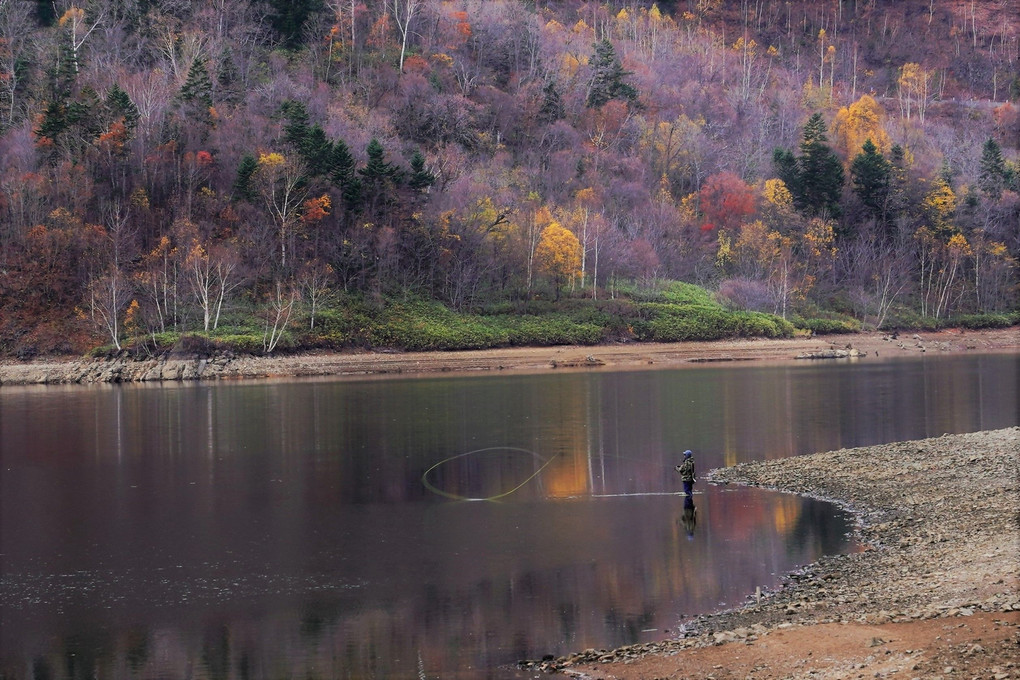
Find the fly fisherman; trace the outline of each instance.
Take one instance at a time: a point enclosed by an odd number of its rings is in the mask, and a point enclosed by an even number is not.
[[[687,450],[683,452],[684,459],[680,465],[675,466],[676,471],[680,473],[684,491],[687,496],[691,496],[693,492],[693,487],[696,477],[693,455],[691,450]]]

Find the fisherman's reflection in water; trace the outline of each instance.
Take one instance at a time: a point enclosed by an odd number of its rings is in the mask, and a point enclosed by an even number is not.
[[[696,508],[693,501],[693,495],[685,495],[682,515],[681,516],[681,521],[686,531],[688,538],[693,538],[694,533],[697,521],[696,512]]]

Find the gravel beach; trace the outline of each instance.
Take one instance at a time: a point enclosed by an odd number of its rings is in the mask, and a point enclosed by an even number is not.
[[[579,677],[636,679],[673,678],[835,679],[840,678],[1020,678],[1020,427],[837,451],[741,465],[712,471],[707,478],[715,484],[744,484],[810,495],[837,503],[855,514],[862,552],[825,558],[789,576],[779,588],[752,599],[741,609],[686,621],[665,640],[614,650],[589,650],[559,659],[522,664],[526,670],[564,673]]]

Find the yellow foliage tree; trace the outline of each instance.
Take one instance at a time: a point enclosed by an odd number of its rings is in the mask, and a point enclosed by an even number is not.
[[[580,273],[581,251],[580,242],[574,234],[554,221],[544,228],[535,251],[535,258],[540,270],[546,274],[552,279],[556,292],[557,300],[563,282]]]
[[[732,260],[735,274],[744,278],[756,280],[764,279],[770,270],[778,254],[777,242],[778,234],[769,230],[761,220],[756,220],[741,227],[735,242],[731,244],[725,243],[720,239],[720,252],[725,245],[730,251],[729,256]],[[721,253],[717,252],[717,262]]]
[[[884,127],[885,119],[885,111],[871,95],[865,95],[847,107],[842,107],[836,114],[832,127],[832,140],[835,146],[846,152],[848,161],[858,153],[866,140],[870,139],[880,152],[887,153],[892,143]]]
[[[257,169],[253,176],[256,187],[276,226],[279,242],[282,268],[287,268],[288,245],[298,222],[301,209],[307,194],[307,188],[304,182],[305,169],[299,161],[292,160],[277,152],[259,154]]]
[[[904,117],[909,120],[915,111],[919,120],[923,126],[926,107],[931,95],[930,91],[933,74],[914,62],[908,62],[901,67],[900,74],[898,81],[901,110]]]
[[[694,184],[693,179],[703,158],[704,148],[704,129],[706,122],[704,118],[692,119],[682,112],[674,121],[652,122],[642,129],[639,143],[654,171],[659,176],[666,175],[673,189]]]
[[[834,225],[832,221],[815,217],[811,219],[805,227],[800,239],[800,249],[802,260],[799,266],[801,273],[799,290],[802,294],[806,294],[816,281],[832,273],[837,253]]]
[[[940,177],[933,182],[932,189],[928,192],[922,202],[922,206],[928,223],[933,233],[944,241],[954,231],[953,218],[956,210],[957,200],[955,193],[945,180]]]
[[[914,234],[918,244],[919,263],[919,278],[921,298],[922,315],[937,318],[942,318],[950,313],[953,305],[962,297],[960,287],[964,283],[957,278],[966,259],[973,255],[970,244],[961,233],[953,233],[948,239],[927,227],[923,226]]]
[[[1012,257],[1005,243],[989,240],[982,229],[973,231],[971,243],[973,271],[973,285],[978,308],[983,311],[999,311],[1009,308],[1010,291],[1015,288],[1017,263],[1016,259]]]
[[[79,54],[84,43],[102,20],[102,15],[89,26],[83,9],[73,4],[65,11],[58,21],[58,25],[66,30],[70,43],[70,51],[72,66],[75,74],[79,73]]]
[[[725,245],[731,249],[729,257],[734,273],[738,276],[765,284],[774,307],[774,311],[781,314],[785,318],[789,302],[795,291],[795,273],[793,267],[793,242],[791,238],[769,229],[760,219],[742,226],[735,243],[730,247],[728,242],[724,244],[720,233],[720,246]],[[722,251],[717,252],[717,262],[721,260]]]
[[[776,178],[765,180],[762,192],[762,197],[770,204],[780,210],[788,210],[793,208],[793,196],[783,180]]]
[[[835,233],[832,221],[818,218],[813,218],[808,224],[802,236],[802,250],[809,259],[816,260],[830,260],[836,256]]]

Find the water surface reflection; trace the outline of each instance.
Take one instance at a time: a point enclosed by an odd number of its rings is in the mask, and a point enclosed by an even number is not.
[[[673,468],[683,448],[695,449],[700,471],[730,462],[1017,424],[1016,357],[992,356],[846,366],[703,368],[681,371],[349,382],[322,381],[150,387],[4,388],[0,393],[0,523],[3,559],[0,580],[0,675],[20,677],[495,677],[513,674],[493,668],[520,658],[655,639],[693,614],[733,605],[795,566],[846,548],[846,518],[819,503],[780,494],[699,486],[687,508]]]

